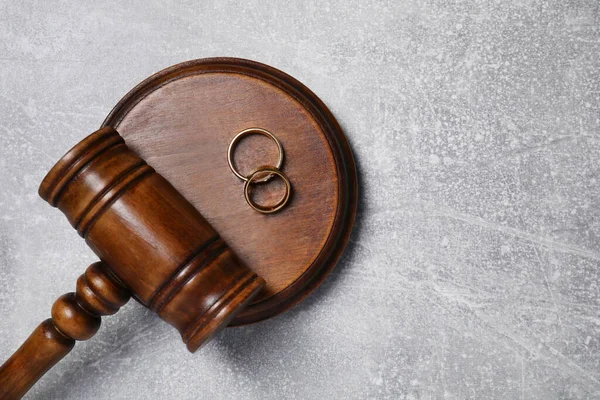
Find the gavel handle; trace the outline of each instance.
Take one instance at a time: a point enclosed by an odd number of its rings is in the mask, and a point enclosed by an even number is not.
[[[76,292],[63,295],[52,306],[52,318],[46,320],[39,325],[22,345],[0,368],[0,400],[20,399],[48,370],[69,353],[74,346],[76,340],[86,340],[92,337],[99,329],[102,315],[111,315],[115,313],[129,300],[130,296],[128,289],[115,277],[111,273],[104,263],[99,262],[89,266],[85,273],[78,278]]]

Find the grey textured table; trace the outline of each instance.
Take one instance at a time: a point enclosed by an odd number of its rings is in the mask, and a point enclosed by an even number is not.
[[[174,330],[134,302],[105,322],[95,338],[81,344],[34,387],[29,399],[319,399],[372,398],[407,399],[583,399],[600,398],[600,198],[598,188],[600,176],[600,13],[598,1],[340,1],[246,2],[104,1],[0,1],[0,359],[5,360],[49,313],[53,300],[74,288],[75,279],[95,257],[62,216],[37,197],[37,187],[44,174],[67,149],[97,127],[115,103],[140,80],[165,67],[188,59],[224,55],[254,59],[284,70],[309,86],[329,105],[345,129],[360,167],[361,209],[352,242],[336,271],[312,297],[288,313],[255,326],[227,330],[198,354],[190,355]]]

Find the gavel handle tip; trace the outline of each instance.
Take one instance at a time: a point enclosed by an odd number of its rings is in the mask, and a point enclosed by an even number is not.
[[[0,368],[0,399],[12,400],[21,398],[46,372],[71,351],[75,344],[75,340],[67,337],[57,329],[52,319],[47,319],[39,325],[21,346]]]
[[[21,399],[34,384],[51,368],[71,351],[75,344],[76,340],[87,340],[96,333],[100,325],[100,315],[112,314],[127,302],[130,296],[128,290],[124,287],[111,276],[103,263],[99,262],[91,265],[77,281],[77,293],[69,293],[62,296],[55,302],[52,308],[52,318],[46,320],[41,323],[14,354],[0,367],[0,400],[12,400]]]

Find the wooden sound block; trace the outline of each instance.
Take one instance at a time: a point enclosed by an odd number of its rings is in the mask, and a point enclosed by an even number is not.
[[[266,281],[266,288],[230,325],[248,324],[272,317],[298,303],[319,286],[334,267],[349,239],[357,208],[357,176],[351,150],[337,121],[319,98],[301,83],[283,72],[263,64],[234,58],[214,58],[191,61],[170,67],[148,78],[126,95],[109,114],[102,126],[114,126],[125,139],[128,145],[160,173],[200,211],[244,262]],[[282,144],[285,156],[281,169],[288,177],[292,186],[292,196],[286,207],[274,214],[262,214],[249,207],[244,198],[243,182],[232,173],[227,163],[227,150],[231,140],[238,132],[251,127],[263,128],[273,133]],[[234,163],[244,176],[265,165],[275,165],[278,156],[276,144],[264,136],[250,135],[241,140],[234,153]],[[275,177],[268,182],[255,185],[252,197],[261,204],[275,203],[282,194],[284,186]]]

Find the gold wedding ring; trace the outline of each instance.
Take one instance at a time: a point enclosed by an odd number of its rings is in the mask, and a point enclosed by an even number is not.
[[[279,154],[279,157],[275,169],[280,170],[283,164],[284,156],[283,148],[279,140],[270,132],[261,128],[249,128],[238,133],[232,140],[229,145],[227,155],[228,163],[231,170],[238,178],[245,182],[247,182],[249,178],[238,172],[233,163],[233,153],[237,145],[242,138],[247,135],[254,134],[252,133],[260,134],[269,138],[274,141],[277,146]],[[269,173],[266,177],[255,180],[255,182],[267,182],[273,175]]]
[[[291,184],[287,176],[278,169],[269,166],[265,167],[261,167],[255,171],[249,176],[244,185],[244,194],[246,201],[250,207],[259,212],[264,214],[268,214],[276,212],[283,208],[289,200],[291,192]],[[269,177],[275,175],[281,178],[285,185],[285,194],[274,206],[262,206],[252,200],[250,193],[250,187],[253,182],[257,182],[256,177],[264,173],[269,173]]]
[[[256,211],[265,214],[270,214],[281,210],[288,202],[290,198],[292,189],[290,181],[287,177],[281,170],[284,158],[284,152],[283,147],[279,140],[270,132],[264,129],[255,127],[243,130],[236,135],[230,142],[227,152],[227,161],[232,172],[240,179],[244,182],[244,197],[249,206]],[[235,167],[233,161],[233,154],[238,143],[245,136],[252,134],[260,134],[269,138],[274,141],[277,146],[279,154],[278,160],[276,166],[263,166],[258,168],[248,176],[242,175]],[[281,178],[285,185],[285,192],[282,198],[273,206],[264,206],[257,203],[252,199],[250,192],[250,186],[254,184],[266,182],[275,176]]]

